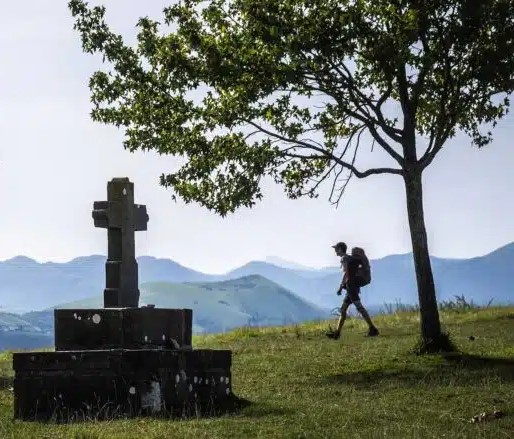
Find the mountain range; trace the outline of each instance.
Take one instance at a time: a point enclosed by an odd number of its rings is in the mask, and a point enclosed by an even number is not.
[[[316,269],[302,266],[277,258],[269,258],[265,261],[253,261],[222,275],[206,274],[183,266],[171,260],[144,256],[138,258],[141,304],[153,304],[158,307],[193,308],[193,329],[195,333],[224,331],[235,327],[249,325],[280,325],[327,318],[331,309],[339,305],[341,298],[334,294],[342,276],[339,267]],[[0,349],[33,348],[53,345],[53,308],[101,308],[105,274],[105,256],[93,255],[78,258],[66,263],[40,262],[21,256],[0,262],[0,303],[3,308],[0,313]],[[431,258],[439,301],[451,300],[457,295],[464,295],[467,300],[479,304],[493,303],[498,304],[514,303],[514,287],[511,277],[514,266],[514,242],[483,256],[469,259]],[[363,290],[362,297],[369,310],[373,313],[386,303],[417,304],[417,292],[412,254],[394,255],[371,261],[373,281]]]
[[[105,256],[94,255],[74,259],[66,263],[45,262],[39,263],[27,257],[19,256],[0,263],[0,304],[3,311],[12,312],[36,311],[54,307],[60,304],[101,296],[104,286],[104,270]],[[140,283],[167,282],[175,284],[197,282],[220,282],[252,275],[259,275],[292,292],[304,300],[322,308],[329,309],[338,305],[341,299],[334,294],[342,276],[337,266],[320,269],[302,268],[290,268],[292,264],[286,262],[282,266],[263,261],[254,261],[221,275],[206,274],[183,266],[171,260],[143,256],[138,258]],[[449,259],[431,257],[438,300],[450,300],[456,295],[462,295],[478,304],[485,304],[491,300],[497,304],[512,303],[514,299],[514,284],[511,279],[514,268],[514,242],[485,255],[469,259]],[[388,256],[371,262],[373,280],[371,284],[363,290],[362,296],[365,303],[374,306],[398,302],[405,304],[417,303],[417,291],[412,254]]]

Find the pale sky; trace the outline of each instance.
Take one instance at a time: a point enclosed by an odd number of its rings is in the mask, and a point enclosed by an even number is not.
[[[266,185],[264,201],[252,209],[243,209],[223,219],[199,206],[172,202],[170,192],[159,186],[159,176],[176,168],[174,158],[164,158],[151,153],[130,154],[121,147],[122,132],[113,127],[91,122],[88,83],[89,75],[102,64],[99,56],[84,55],[65,0],[26,0],[22,2],[3,1],[0,16],[0,198],[3,208],[0,217],[0,261],[22,254],[40,261],[66,261],[78,256],[106,253],[107,235],[105,230],[94,228],[91,214],[93,201],[106,199],[106,182],[112,178],[126,176],[135,183],[136,202],[147,206],[150,217],[148,231],[136,234],[137,254],[169,258],[189,267],[209,273],[221,273],[252,260],[275,256],[313,267],[338,264],[330,245],[340,240],[365,247],[371,259],[411,251],[403,185],[400,176],[373,176],[364,180],[352,179],[338,210],[322,195],[318,199],[287,200],[281,187],[272,184]],[[467,138],[460,136],[450,141],[424,175],[425,211],[431,254],[442,257],[471,257],[487,253],[514,240],[513,152],[514,118],[512,114],[498,124],[493,144],[480,151],[471,147]],[[106,5],[108,21],[115,30],[133,39],[135,22],[142,15],[160,19],[162,7],[172,2],[159,0],[149,2],[120,0],[92,1]],[[374,152],[377,164],[389,164]]]

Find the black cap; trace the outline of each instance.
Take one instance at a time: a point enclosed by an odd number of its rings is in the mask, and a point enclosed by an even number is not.
[[[335,249],[336,248],[341,248],[345,249],[346,252],[347,247],[346,243],[342,242],[339,242],[334,245],[331,247]]]

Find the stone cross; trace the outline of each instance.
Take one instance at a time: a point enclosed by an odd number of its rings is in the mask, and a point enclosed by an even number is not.
[[[138,267],[135,257],[135,231],[147,230],[148,217],[145,205],[134,205],[134,185],[128,178],[114,178],[107,184],[107,201],[100,201],[94,202],[93,218],[95,227],[108,228],[108,257],[106,263],[106,287],[104,291],[104,308],[138,307],[139,298],[138,279]]]

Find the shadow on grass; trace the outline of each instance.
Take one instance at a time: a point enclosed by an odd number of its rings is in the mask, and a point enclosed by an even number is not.
[[[292,411],[281,407],[276,407],[266,404],[256,403],[258,404],[253,404],[247,409],[240,414],[244,417],[249,418],[261,418],[271,416],[282,416],[287,415],[292,413]]]
[[[185,405],[180,409],[175,408],[170,411],[165,411],[158,413],[152,413],[144,411],[130,415],[121,413],[117,411],[113,411],[103,410],[101,413],[93,409],[87,412],[83,411],[73,411],[65,410],[55,411],[50,415],[41,414],[37,417],[26,417],[21,421],[30,422],[36,422],[48,424],[62,424],[96,422],[102,422],[138,418],[143,418],[159,420],[167,420],[172,421],[214,418],[228,416],[238,416],[248,418],[261,418],[271,416],[282,416],[290,413],[291,411],[280,407],[276,407],[268,404],[254,403],[247,399],[234,396],[215,406],[206,406],[193,404],[189,405]]]
[[[241,415],[242,410],[252,405],[251,401],[233,395],[221,402],[214,403],[207,403],[193,402],[163,410],[157,413],[150,410],[142,409],[137,412],[128,413],[110,404],[105,404],[101,407],[90,406],[88,410],[74,410],[64,407],[54,408],[53,412],[41,412],[36,416],[26,416],[19,420],[27,422],[35,422],[51,424],[64,424],[90,422],[103,422],[127,419],[142,418],[171,421],[213,418],[228,416],[234,416]]]
[[[433,365],[416,363],[399,365],[395,368],[369,370],[360,372],[352,372],[332,375],[321,378],[321,384],[348,384],[365,389],[381,387],[387,388],[393,385],[401,387],[417,387],[421,385],[478,385],[482,379],[489,380],[494,377],[507,382],[514,382],[514,358],[504,358],[486,357],[456,353],[437,355],[442,359],[441,363]]]

